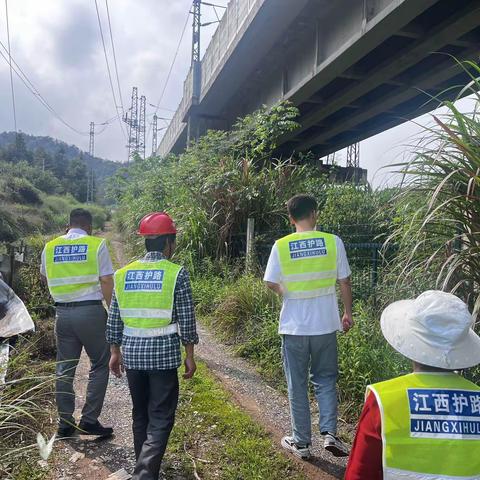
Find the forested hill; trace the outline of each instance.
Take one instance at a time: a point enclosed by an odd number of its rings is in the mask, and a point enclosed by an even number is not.
[[[108,177],[114,174],[117,169],[120,165],[116,162],[96,157],[92,157],[86,152],[81,151],[78,147],[66,143],[47,136],[36,136],[23,133],[21,135],[26,149],[32,157],[35,152],[45,153],[55,163],[63,161],[66,163],[75,159],[80,159],[91,169],[95,172],[96,181],[100,184]],[[4,132],[0,134],[0,149],[15,145],[16,139],[16,132]],[[22,160],[30,160],[26,158]]]
[[[26,238],[37,233],[43,234],[61,231],[67,223],[69,212],[87,202],[97,226],[101,226],[105,219],[105,211],[95,203],[101,204],[105,202],[104,193],[104,184],[107,178],[115,173],[117,164],[83,154],[79,149],[47,137],[37,137],[21,134],[5,133],[0,135],[0,242],[12,242]]]

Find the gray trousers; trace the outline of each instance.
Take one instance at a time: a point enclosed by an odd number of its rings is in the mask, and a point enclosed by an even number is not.
[[[293,439],[298,444],[311,444],[311,427],[310,404],[308,396],[309,378],[313,385],[315,396],[318,403],[320,416],[319,421],[320,432],[337,433],[337,399],[336,386],[338,366],[337,355],[337,336],[335,332],[329,334],[310,336],[282,335],[282,353],[285,373],[287,382],[290,405]]]
[[[57,307],[55,330],[57,347],[56,386],[56,399],[60,426],[66,426],[74,423],[75,395],[73,384],[76,369],[83,347],[91,362],[85,403],[82,412],[82,421],[95,424],[101,412],[108,382],[110,351],[105,336],[107,313],[102,305],[88,305],[86,306],[64,307]]]
[[[179,385],[177,369],[169,370],[145,371],[139,370],[127,370],[126,372],[133,405],[132,413],[135,454],[137,461],[133,475],[131,480],[158,480],[161,464],[174,423],[179,393]]]

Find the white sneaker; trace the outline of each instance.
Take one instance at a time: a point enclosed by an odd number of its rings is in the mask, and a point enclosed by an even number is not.
[[[305,460],[309,459],[311,455],[309,445],[297,445],[294,441],[293,437],[289,436],[282,437],[281,443],[282,447],[302,459]]]
[[[325,433],[327,434],[323,434],[324,440],[324,448],[328,451],[332,453],[336,457],[345,457],[349,455],[349,447],[346,445],[334,435],[329,433]]]

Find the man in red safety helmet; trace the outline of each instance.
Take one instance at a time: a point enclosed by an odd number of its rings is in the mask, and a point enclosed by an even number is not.
[[[194,345],[198,343],[193,300],[188,273],[184,268],[169,261],[175,251],[176,241],[176,227],[167,213],[156,212],[147,215],[141,220],[138,233],[145,238],[146,254],[143,259],[132,262],[115,273],[115,287],[107,323],[107,340],[111,347],[110,370],[119,378],[125,370],[133,404],[133,431],[136,462],[132,480],[158,480],[162,460],[174,422],[179,392],[177,369],[181,364],[180,341],[184,345],[186,353],[184,379],[192,378],[196,369],[194,358]]]

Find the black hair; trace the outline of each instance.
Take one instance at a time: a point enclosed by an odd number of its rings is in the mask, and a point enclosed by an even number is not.
[[[82,208],[78,208],[71,211],[70,216],[70,226],[92,226],[92,217],[91,213],[87,210]]]
[[[299,194],[289,199],[287,203],[287,207],[288,213],[293,220],[298,221],[303,220],[307,218],[313,213],[317,211],[318,207],[317,201],[313,196],[304,194]]]
[[[161,235],[157,237],[153,238],[145,238],[145,247],[148,252],[156,251],[157,252],[163,252],[167,244],[167,240],[171,244],[176,240],[176,234],[167,234],[165,235]]]

